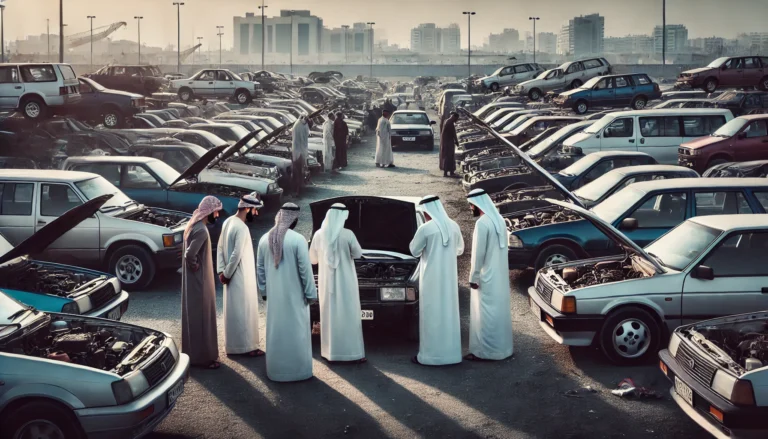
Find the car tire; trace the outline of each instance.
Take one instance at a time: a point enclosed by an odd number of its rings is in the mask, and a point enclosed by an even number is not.
[[[579,87],[583,84],[581,80],[577,79],[575,79],[571,84],[571,89],[575,89]]]
[[[542,96],[541,92],[538,88],[534,88],[529,91],[528,96],[531,101],[538,101],[540,100]]]
[[[768,76],[767,76],[763,78],[762,78],[758,87],[760,89],[764,91],[768,91]]]
[[[138,245],[129,244],[118,248],[110,255],[109,262],[108,271],[117,277],[123,287],[132,290],[140,290],[147,287],[155,277],[156,267],[154,260],[149,252],[144,248]]]
[[[490,90],[493,92],[498,92],[500,88],[500,87],[498,83],[492,83],[490,87]]]
[[[235,93],[234,97],[235,102],[242,105],[245,105],[250,103],[252,99],[251,95],[247,90],[243,89],[238,89]]]
[[[189,102],[193,100],[194,99],[194,95],[193,91],[189,88],[188,87],[184,87],[179,90],[178,95],[179,99],[183,102]]]
[[[41,98],[35,96],[31,96],[23,99],[20,106],[22,114],[26,119],[33,120],[42,120],[47,118],[48,108]]]
[[[102,110],[102,124],[107,128],[118,128],[122,127],[124,119],[121,111],[115,107],[107,107]]]
[[[50,433],[48,437],[59,437],[69,439],[81,439],[85,437],[81,428],[71,412],[58,404],[42,400],[35,400],[20,405],[4,415],[0,421],[0,438],[32,437],[32,427],[36,427],[38,433],[42,438],[43,434],[39,433],[41,429]]]
[[[631,107],[635,110],[643,110],[646,108],[647,104],[647,99],[643,96],[637,96],[632,102]]]
[[[711,93],[715,92],[718,86],[718,82],[717,79],[713,78],[709,78],[704,82],[703,86],[703,90],[707,92],[707,93]]]
[[[643,308],[632,306],[627,306],[613,311],[607,316],[599,333],[599,342],[601,350],[611,362],[620,365],[635,365],[642,364],[656,357],[662,336],[662,328],[652,314]]]
[[[434,145],[434,140],[433,138],[432,142],[426,144],[425,146],[425,150],[428,151],[433,151],[435,146]]]
[[[573,110],[576,114],[581,115],[585,114],[589,111],[589,106],[588,102],[582,99],[582,100],[577,101],[573,108]]]
[[[535,263],[534,267],[537,271],[543,268],[553,265],[570,262],[578,259],[578,254],[570,248],[564,245],[556,244],[546,246],[546,247],[540,251]]]

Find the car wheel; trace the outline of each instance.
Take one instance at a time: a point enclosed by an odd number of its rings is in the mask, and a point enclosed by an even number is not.
[[[115,108],[106,108],[103,112],[103,116],[102,121],[103,125],[108,128],[117,128],[121,126],[124,119],[121,112]]]
[[[535,267],[537,271],[543,268],[572,261],[578,258],[577,254],[571,249],[563,245],[551,245],[544,248],[539,254],[536,260]]]
[[[72,414],[60,405],[51,402],[41,401],[33,401],[24,404],[10,411],[0,421],[0,437],[15,439],[37,438],[48,439],[82,439],[84,435]]]
[[[117,277],[117,278],[124,287],[134,290],[139,290],[147,287],[154,278],[156,269],[154,261],[149,252],[142,247],[135,245],[125,245],[114,251],[109,260],[109,272]]]
[[[647,103],[647,99],[644,97],[636,97],[632,103],[631,106],[634,110],[642,110],[646,108]]]
[[[715,92],[718,86],[718,81],[714,78],[710,78],[705,81],[703,88],[707,93],[711,93]]]
[[[497,83],[493,83],[492,85],[491,83],[490,90],[493,92],[498,92],[500,88],[499,84]]]
[[[642,308],[630,306],[618,309],[607,316],[599,335],[600,346],[605,355],[614,363],[622,365],[633,365],[640,364],[656,356],[660,344],[661,328],[656,320],[649,312]]]
[[[188,88],[181,88],[183,89],[179,90],[178,95],[179,99],[183,102],[188,102],[192,100],[194,95],[193,94],[192,90]]]
[[[21,106],[22,112],[25,118],[32,120],[38,120],[45,119],[47,114],[47,107],[41,99],[37,97],[29,97],[23,101]]]
[[[574,89],[578,88],[579,87],[583,84],[581,80],[577,79],[571,83],[571,88]]]
[[[586,114],[589,108],[587,101],[581,100],[575,104],[573,108],[575,112],[576,113],[580,115]]]
[[[246,90],[238,90],[235,95],[235,99],[238,104],[244,105],[249,103],[251,99],[250,93]]]
[[[539,89],[535,88],[531,90],[530,89],[528,96],[530,100],[534,101],[538,101],[541,97],[541,92]]]
[[[433,140],[425,145],[425,150],[429,151],[433,151],[434,149],[434,138]]]

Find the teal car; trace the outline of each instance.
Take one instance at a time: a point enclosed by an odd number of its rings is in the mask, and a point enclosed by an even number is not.
[[[578,114],[585,114],[590,108],[601,107],[630,107],[636,110],[645,109],[649,101],[661,99],[661,93],[659,85],[655,83],[645,74],[627,74],[619,75],[598,76],[588,81],[579,87],[559,94],[553,101],[555,105],[566,108],[571,108]]]

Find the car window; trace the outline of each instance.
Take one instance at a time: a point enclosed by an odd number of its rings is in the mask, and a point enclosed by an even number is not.
[[[526,73],[532,70],[526,65],[520,65],[514,67],[514,73]]]
[[[627,79],[626,77],[616,77],[615,80],[615,87],[618,88],[628,87],[631,85]]]
[[[121,165],[112,163],[84,163],[71,168],[71,170],[76,170],[82,172],[88,172],[98,174],[115,186],[119,187],[121,178]]]
[[[86,82],[84,81],[79,83],[80,91],[81,94],[88,93],[93,93],[93,88]]]
[[[663,117],[640,117],[639,121],[641,136],[646,137],[681,137],[679,119],[677,116],[667,116]]]
[[[220,81],[231,81],[232,79],[226,72],[220,71],[218,72],[217,73],[217,80]]]
[[[0,83],[18,83],[19,81],[17,68],[14,66],[5,66],[0,68]]]
[[[21,65],[20,70],[21,76],[24,82],[53,82],[57,81],[57,77],[52,65]]]
[[[604,130],[603,135],[606,138],[620,138],[633,137],[633,130],[634,120],[631,118],[620,118],[610,123]]]
[[[637,76],[633,76],[633,78],[636,84],[641,85],[646,85],[651,84],[652,81],[649,79],[647,75],[635,75]]]
[[[602,65],[600,61],[596,59],[591,59],[593,60],[587,60],[583,62],[584,68],[586,69],[600,68]]]
[[[582,71],[584,70],[584,68],[580,62],[575,62],[567,69],[566,74]]]
[[[62,184],[41,184],[40,209],[40,215],[43,216],[57,217],[74,208],[82,204],[80,199],[70,186]]]
[[[631,166],[645,165],[652,164],[656,164],[656,162],[652,157],[648,156],[643,156],[639,157],[633,157],[631,160]]]
[[[595,165],[581,180],[578,184],[582,185],[591,182],[612,170],[628,166],[630,165],[630,160],[626,159],[611,159],[607,160],[604,160]]]
[[[611,89],[613,88],[613,79],[611,78],[604,78],[597,83],[595,88],[596,90]]]
[[[122,187],[134,189],[153,189],[160,188],[160,185],[153,175],[148,172],[144,167],[137,165],[126,165],[124,169],[124,175],[122,181]]]
[[[197,80],[205,81],[204,80],[210,81],[215,80],[215,72],[213,71],[206,71],[202,73],[201,73]]]
[[[754,58],[748,57],[749,58],[744,58],[744,63],[743,68],[747,69],[760,68],[760,67]]]
[[[685,193],[666,193],[653,196],[647,199],[627,217],[637,219],[638,223],[638,228],[669,228],[674,227],[681,223],[685,220],[686,208],[686,201],[687,197]]]
[[[752,213],[743,195],[739,192],[697,192],[695,195],[696,216],[723,215],[745,213]]]
[[[19,215],[28,216],[32,214],[32,198],[34,187],[32,183],[6,183],[0,185],[0,195],[2,198],[2,203],[0,207],[0,215]]]
[[[505,67],[504,70],[503,68],[499,74],[501,76],[509,75],[513,73],[513,67]]]
[[[739,276],[768,276],[768,264],[764,263],[768,255],[768,232],[747,232],[732,235],[720,243],[704,260],[701,264],[713,268],[715,277]]]
[[[764,120],[756,120],[748,125],[744,132],[747,138],[762,137],[768,136],[768,123]]]
[[[744,102],[744,106],[748,108],[760,108],[762,107],[761,98],[762,96],[758,94],[748,94]]]
[[[58,67],[64,80],[72,79],[76,78],[74,71],[70,65],[59,64]]]
[[[696,137],[707,136],[713,133],[726,123],[724,116],[716,115],[718,116],[682,116],[683,121],[684,137]]]

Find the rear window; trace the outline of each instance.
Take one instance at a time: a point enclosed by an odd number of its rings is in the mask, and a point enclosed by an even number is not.
[[[24,82],[57,82],[57,77],[55,71],[52,65],[24,65],[19,68]]]
[[[646,85],[651,84],[651,80],[649,79],[647,75],[637,75],[633,77],[636,84],[639,85]]]
[[[593,60],[587,60],[583,62],[584,68],[587,69],[598,68],[602,66],[602,64],[600,60],[596,59],[591,59]]]
[[[67,80],[70,79],[75,79],[76,77],[75,73],[71,66],[69,65],[58,65],[59,69],[62,75],[63,79]]]

